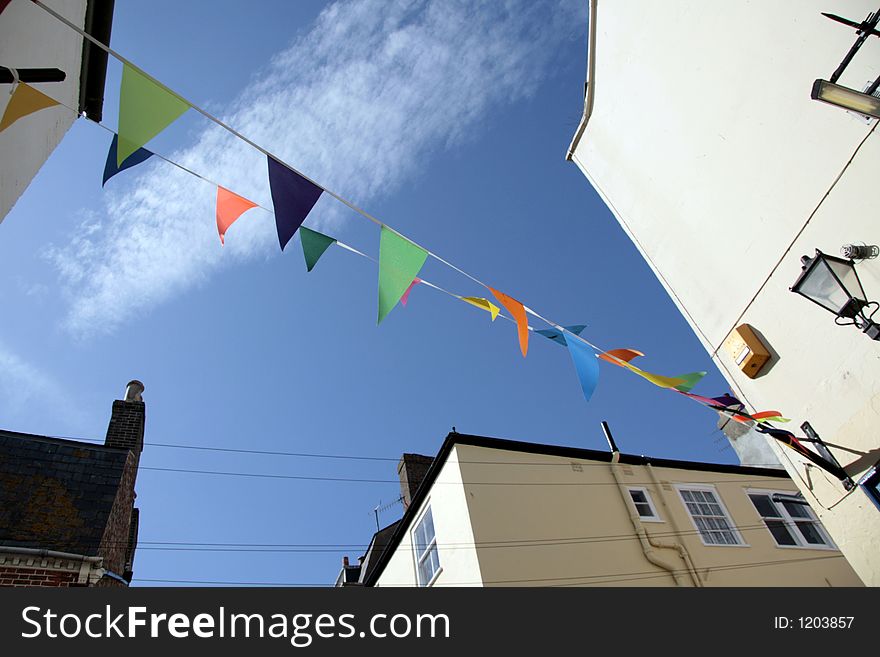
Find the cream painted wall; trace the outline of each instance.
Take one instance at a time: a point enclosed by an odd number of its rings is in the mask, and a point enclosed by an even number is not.
[[[78,108],[82,37],[27,0],[12,0],[0,17],[0,65],[15,68],[59,68],[67,74],[64,82],[33,84],[34,88],[73,108]],[[0,161],[0,223],[2,221],[74,122],[76,114],[65,107],[50,107],[22,118],[0,134],[0,151],[4,154]],[[48,5],[79,26],[83,25],[87,0],[46,0]],[[0,85],[0,114],[9,102],[11,85]]]
[[[819,1],[743,3],[680,1],[664,3],[598,0],[593,112],[575,149],[574,160],[605,200],[672,297],[738,395],[753,410],[781,410],[795,429],[808,420],[827,442],[846,449],[831,449],[855,479],[880,459],[880,346],[853,329],[835,326],[831,315],[788,290],[801,271],[799,258],[817,248],[836,256],[846,242],[880,243],[875,199],[880,168],[880,141],[875,120],[870,126],[839,109],[809,99],[812,80],[829,77],[855,40],[854,31],[820,16],[826,10],[860,21],[877,6],[867,1],[841,1],[831,8]],[[846,496],[841,484],[814,467],[808,472],[791,450],[773,448],[865,583],[880,586],[880,562],[875,547],[880,537],[880,515],[861,489]],[[753,325],[779,357],[754,380],[743,376],[721,345],[730,331],[742,322]],[[858,89],[880,74],[880,38],[869,39],[839,82]],[[857,265],[868,298],[880,301],[880,259]]]
[[[481,586],[482,577],[474,545],[474,539],[458,461],[458,448],[454,448],[440,472],[427,499],[420,507],[416,517],[420,518],[427,507],[431,507],[438,547],[441,572],[432,586]],[[407,529],[403,539],[377,581],[376,586],[417,587],[416,565],[412,537],[413,525]]]
[[[607,463],[464,446],[457,448],[484,585],[537,586],[569,585],[634,586],[673,586],[673,577],[647,561],[629,517],[631,509],[621,495]],[[702,586],[861,586],[861,581],[838,550],[778,547],[745,492],[750,489],[796,493],[798,488],[787,478],[661,468],[654,468],[655,484],[648,467],[619,465],[623,485],[646,487],[663,522],[642,522],[642,526],[656,541],[681,544],[689,554]],[[716,490],[748,547],[704,545],[677,491],[676,484],[708,485]],[[675,549],[656,549],[655,554],[680,573],[682,586],[694,586],[687,573],[687,564]]]

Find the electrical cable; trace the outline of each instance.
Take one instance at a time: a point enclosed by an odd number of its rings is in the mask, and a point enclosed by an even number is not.
[[[658,573],[654,571],[634,571],[621,573],[595,574],[577,576],[479,581],[459,582],[443,582],[443,586],[471,586],[476,585],[527,584],[548,583],[547,586],[570,586],[587,585],[580,580],[595,580],[607,578],[594,583],[600,584],[669,577],[670,572]],[[135,578],[131,581],[161,583],[238,586],[317,587],[325,588],[329,586],[325,583],[255,582],[211,580],[193,580],[146,578]],[[843,555],[828,555],[830,556],[795,558],[791,559],[741,563],[707,568],[708,572],[731,571],[770,566],[776,566],[833,559],[842,559]],[[682,569],[679,574],[687,574],[686,570]],[[575,579],[579,582],[565,584]]]

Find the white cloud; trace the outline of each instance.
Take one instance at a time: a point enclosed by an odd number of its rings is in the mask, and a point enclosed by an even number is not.
[[[82,420],[81,415],[63,388],[55,380],[35,366],[23,359],[0,342],[0,416],[7,420],[38,404],[44,415],[47,410],[69,423],[78,424]]]
[[[586,15],[579,0],[548,4],[526,0],[488,2],[352,0],[334,3],[321,14],[312,30],[274,58],[261,77],[244,91],[223,118],[242,133],[329,188],[364,206],[420,172],[432,153],[465,139],[481,120],[490,120],[488,109],[530,95],[551,63],[555,43],[585,29]],[[239,223],[221,253],[214,223],[213,196],[202,182],[163,163],[141,171],[137,192],[126,196],[108,193],[104,217],[87,217],[73,242],[48,250],[65,286],[70,304],[65,324],[80,336],[112,331],[136,315],[203,281],[221,266],[272,253],[278,246],[271,217]],[[213,125],[198,136],[195,145],[172,156],[179,162],[270,208],[265,156]],[[342,206],[324,195],[309,220],[319,226],[337,223]]]

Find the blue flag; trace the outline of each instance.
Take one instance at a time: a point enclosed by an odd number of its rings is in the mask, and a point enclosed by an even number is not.
[[[304,221],[324,190],[271,157],[267,157],[270,188],[272,197],[279,241],[282,251]]]
[[[118,135],[114,134],[108,154],[103,174],[102,188],[110,178],[122,171],[137,165],[143,162],[153,155],[153,153],[143,148],[139,148],[128,157],[118,166],[117,161]]]
[[[589,401],[597,385],[599,376],[599,371],[598,360],[592,349],[580,340],[570,339],[567,343],[586,401]]]
[[[550,329],[536,330],[535,333],[542,335],[555,342],[563,346],[566,346],[567,342],[562,332],[554,328],[550,328]],[[573,325],[562,327],[567,331],[579,336],[586,327],[586,325]]]

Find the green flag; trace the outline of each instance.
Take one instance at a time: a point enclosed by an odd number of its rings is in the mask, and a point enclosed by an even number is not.
[[[117,166],[121,166],[126,159],[191,107],[164,87],[154,82],[126,64],[123,69],[120,97],[118,131]]]
[[[378,325],[385,318],[398,302],[420,271],[427,257],[427,252],[383,225],[381,230],[379,264],[378,299]]]
[[[307,267],[307,271],[311,272],[317,262],[329,246],[337,241],[335,239],[303,226],[299,226],[299,231],[304,255]]]
[[[705,370],[700,372],[695,372],[674,377],[682,380],[681,384],[674,386],[676,390],[684,392],[689,392],[706,374]]]

